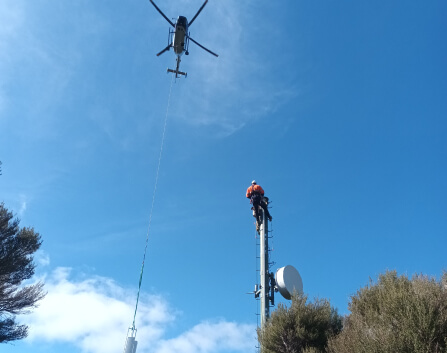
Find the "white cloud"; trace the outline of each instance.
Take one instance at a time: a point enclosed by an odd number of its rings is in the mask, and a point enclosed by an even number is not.
[[[111,352],[118,346],[123,346],[126,330],[133,315],[135,296],[135,292],[126,290],[117,285],[112,279],[97,276],[78,280],[70,279],[71,270],[67,268],[59,268],[46,278],[45,288],[48,293],[39,306],[31,315],[24,317],[30,328],[29,341],[66,342],[80,347],[83,351],[99,353]],[[164,326],[173,319],[173,314],[168,305],[161,297],[153,295],[151,296],[143,296],[140,302],[137,325],[140,334],[148,340],[158,339],[164,330]]]
[[[96,276],[73,279],[70,268],[58,268],[45,278],[47,294],[33,314],[22,317],[31,330],[27,341],[31,344],[36,342],[57,343],[67,343],[80,348],[83,352],[100,353],[119,351],[118,347],[124,347],[126,333],[134,314],[135,302],[135,291],[122,288],[110,278]],[[137,330],[138,353],[150,352],[157,353],[219,352],[229,349],[236,352],[244,352],[254,346],[255,326],[222,321],[214,322],[202,322],[186,332],[173,339],[162,339],[168,327],[176,317],[176,312],[165,299],[158,295],[150,295],[143,293],[140,298],[136,323]]]

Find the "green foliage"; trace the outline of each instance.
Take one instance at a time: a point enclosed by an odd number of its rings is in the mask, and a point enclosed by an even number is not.
[[[27,336],[27,327],[24,325],[18,325],[15,320],[15,315],[26,313],[31,308],[35,306],[37,301],[44,297],[43,286],[40,282],[34,285],[22,286],[22,282],[32,277],[36,266],[33,262],[33,255],[41,246],[41,236],[31,228],[19,228],[19,219],[13,219],[13,214],[6,209],[3,204],[0,204],[0,342],[7,342],[23,338]]]
[[[258,331],[258,339],[262,348],[262,353],[317,353],[324,352],[329,338],[337,334],[342,329],[342,320],[335,309],[331,307],[329,301],[322,299],[315,299],[313,302],[307,303],[307,296],[298,295],[294,295],[289,309],[285,305],[279,304],[276,311],[272,313],[271,317],[265,324],[263,329]]]
[[[386,353],[404,352],[413,353],[436,353],[447,352],[447,276],[445,272],[440,282],[432,278],[420,275],[413,276],[411,280],[405,276],[400,276],[394,271],[380,275],[376,285],[371,281],[369,285],[361,289],[352,297],[349,307],[351,313],[346,319],[344,328],[342,333],[329,342],[329,353],[361,353],[365,352]]]

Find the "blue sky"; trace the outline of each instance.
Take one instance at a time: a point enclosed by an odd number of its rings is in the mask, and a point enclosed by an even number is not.
[[[218,59],[191,44],[189,56],[183,56],[181,67],[189,76],[173,83],[168,107],[172,78],[165,70],[176,65],[173,51],[155,57],[167,44],[168,24],[147,1],[37,1],[5,0],[0,5],[0,158],[3,163],[0,181],[0,200],[21,219],[21,226],[33,226],[43,237],[42,251],[38,254],[36,278],[45,279],[48,296],[32,314],[19,317],[21,322],[31,325],[29,338],[6,348],[15,352],[121,352],[132,320],[166,113],[167,124],[137,320],[139,353],[199,352],[218,353],[248,352],[255,346],[257,303],[249,293],[257,282],[255,229],[245,191],[253,178],[261,184],[272,201],[274,270],[287,264],[297,267],[309,297],[328,297],[341,314],[347,314],[349,297],[387,268],[409,275],[416,273],[438,276],[446,269],[447,151],[447,45],[446,2],[438,1],[353,2],[349,1],[210,1],[190,29],[192,37],[216,53]],[[201,5],[201,0],[161,0],[156,3],[170,17],[183,15],[190,19]]]

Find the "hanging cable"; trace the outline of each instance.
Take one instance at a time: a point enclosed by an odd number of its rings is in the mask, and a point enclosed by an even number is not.
[[[145,246],[142,264],[139,281],[138,291],[137,296],[135,310],[131,330],[134,331],[136,330],[135,323],[138,306],[141,287],[143,276],[145,261],[147,250],[149,238],[149,234],[150,230],[155,199],[158,181],[161,162],[163,150],[165,136],[169,109],[171,95],[173,82],[173,74],[172,76],[167,105],[162,137],[160,150],[157,169],[156,173],[155,184],[153,192],[151,207],[150,211],[149,222],[147,233]]]

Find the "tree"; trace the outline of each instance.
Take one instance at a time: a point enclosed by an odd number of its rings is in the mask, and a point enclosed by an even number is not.
[[[0,203],[0,343],[26,338],[28,331],[27,325],[19,325],[16,321],[16,315],[27,313],[31,308],[35,307],[37,302],[42,299],[45,295],[42,281],[32,285],[23,286],[23,281],[30,279],[34,275],[35,265],[33,261],[33,255],[40,247],[42,242],[39,233],[36,233],[33,228],[19,228],[19,220],[10,212],[5,208],[3,203]]]
[[[398,276],[396,272],[392,271],[379,276],[378,282],[374,284],[371,280],[369,285],[361,289],[352,297],[349,305],[350,315],[346,318],[345,325],[342,333],[329,342],[329,353],[342,353],[373,352],[378,353],[401,352],[436,353],[447,352],[447,274],[445,273],[440,281],[421,275],[414,275],[411,280],[405,276]]]
[[[295,294],[292,298],[292,302],[290,308],[282,304],[278,305],[277,309],[266,322],[262,330],[258,330],[258,339],[260,343],[262,353],[317,353],[324,352],[328,342],[328,339],[340,332],[342,328],[342,318],[338,314],[336,310],[330,306],[330,302],[325,299],[315,299],[313,302],[307,303],[307,296]]]

